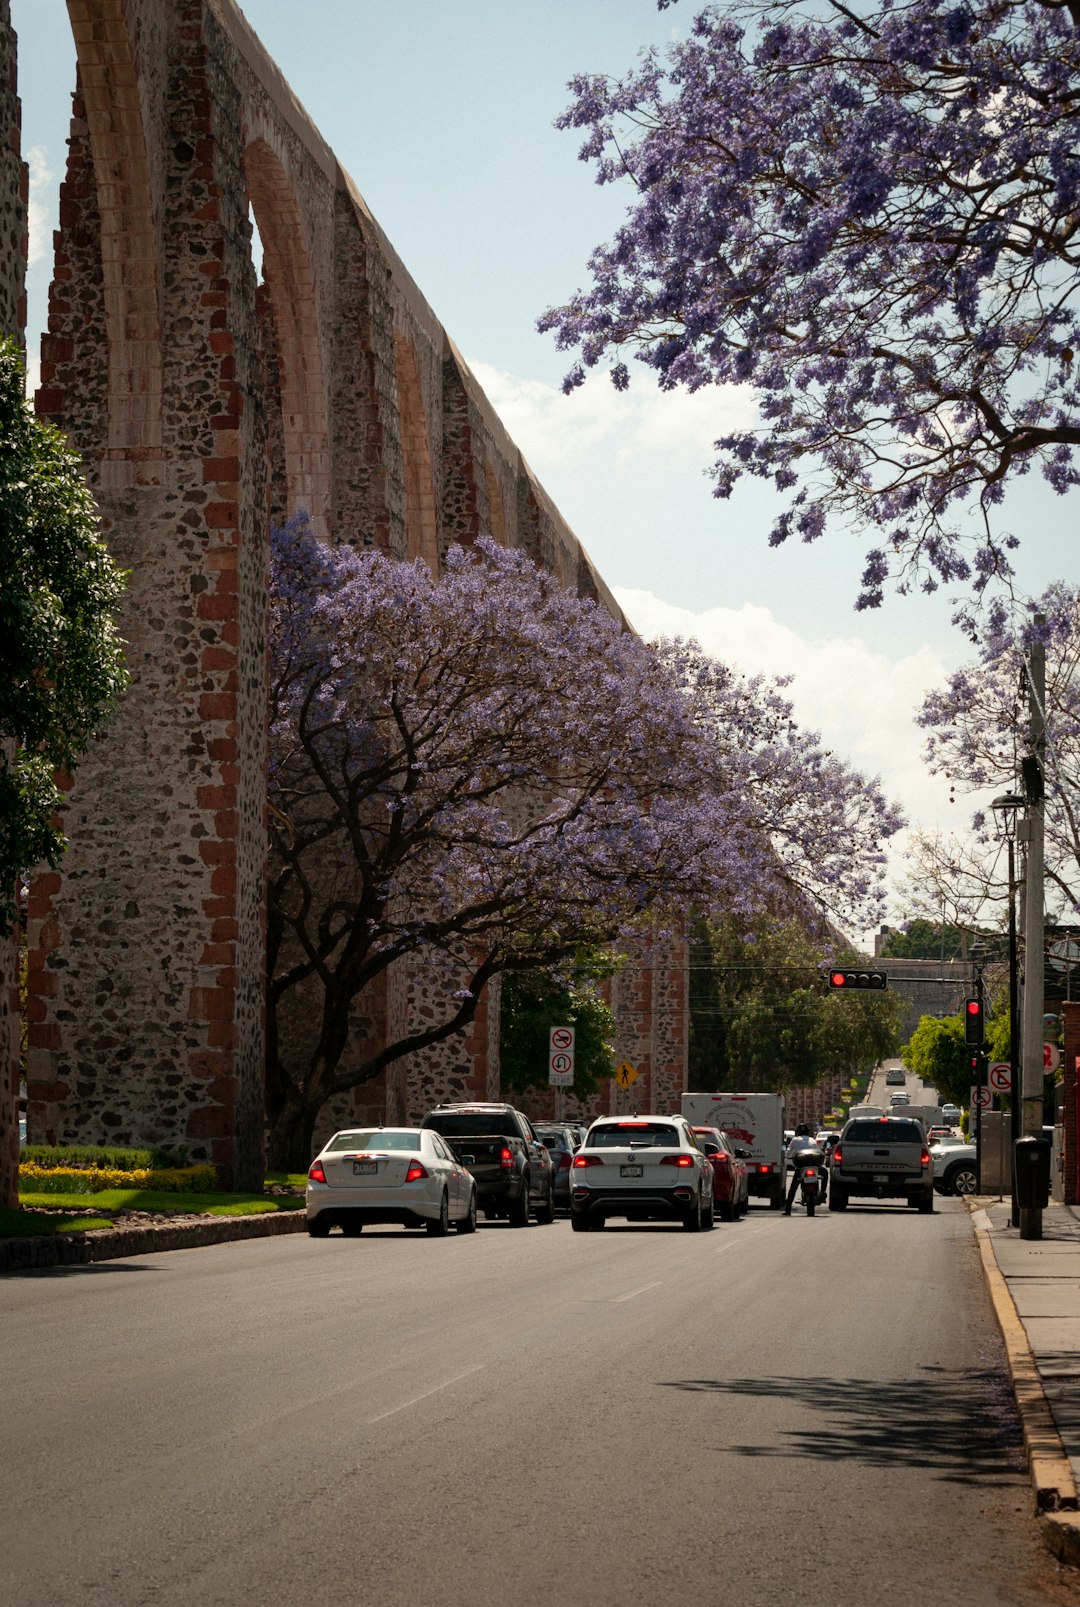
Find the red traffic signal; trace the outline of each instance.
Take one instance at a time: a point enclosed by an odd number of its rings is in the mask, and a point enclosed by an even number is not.
[[[864,990],[884,990],[887,986],[887,973],[880,971],[833,969],[828,974],[828,982],[830,989],[847,991]]]
[[[984,1042],[985,1030],[983,1001],[979,998],[970,998],[965,1000],[964,1011],[964,1036],[965,1044],[972,1045],[980,1045]]]

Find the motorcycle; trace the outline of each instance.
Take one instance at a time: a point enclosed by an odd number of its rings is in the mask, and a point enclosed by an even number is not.
[[[824,1165],[824,1156],[821,1150],[804,1151],[800,1159],[801,1166],[800,1177],[800,1198],[808,1217],[813,1217],[819,1200],[824,1203],[827,1181]]]

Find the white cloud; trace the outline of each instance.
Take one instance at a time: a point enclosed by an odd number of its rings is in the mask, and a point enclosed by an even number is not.
[[[520,379],[481,361],[469,364],[492,404],[529,462],[536,468],[577,466],[603,447],[614,451],[616,463],[631,463],[645,453],[663,456],[669,466],[676,460],[697,473],[713,459],[712,442],[728,430],[746,428],[755,421],[756,410],[748,387],[708,387],[691,394],[683,390],[661,392],[649,375],[636,376],[627,392],[619,392],[600,374],[569,395],[543,381]]]
[[[51,229],[57,197],[50,191],[54,175],[50,166],[46,150],[40,146],[33,146],[25,153],[29,172],[28,201],[29,265],[45,257],[51,246]]]

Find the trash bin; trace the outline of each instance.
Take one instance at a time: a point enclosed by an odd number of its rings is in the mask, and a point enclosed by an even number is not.
[[[1043,1137],[1028,1135],[1017,1140],[1014,1150],[1017,1205],[1022,1209],[1044,1209],[1048,1204],[1050,1188],[1051,1144]]]

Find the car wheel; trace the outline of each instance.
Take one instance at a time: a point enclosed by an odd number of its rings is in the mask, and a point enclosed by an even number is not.
[[[319,1216],[309,1220],[307,1227],[308,1235],[313,1238],[324,1238],[330,1235],[331,1223],[325,1216]]]
[[[527,1176],[522,1181],[522,1191],[518,1198],[510,1203],[508,1217],[510,1226],[515,1228],[528,1226],[530,1212],[529,1205],[529,1180]]]
[[[704,1219],[703,1226],[703,1231],[713,1231],[716,1219],[716,1210],[715,1201],[713,1195],[709,1193],[707,1211]]]
[[[733,1222],[738,1214],[734,1205],[731,1201],[721,1201],[717,1207],[721,1221],[726,1222]]]
[[[360,1236],[363,1231],[363,1222],[358,1220],[353,1220],[345,1219],[342,1223],[342,1232],[344,1236],[351,1237]]]
[[[977,1188],[977,1178],[974,1166],[969,1161],[960,1164],[945,1174],[944,1185],[947,1191],[962,1196],[974,1195]]]
[[[848,1197],[846,1192],[841,1191],[834,1183],[829,1200],[829,1209],[832,1211],[842,1211],[847,1209],[848,1203]]]
[[[573,1231],[581,1233],[587,1232],[590,1228],[590,1224],[586,1216],[580,1213],[571,1213],[571,1226]]]
[[[684,1230],[694,1233],[701,1233],[703,1226],[702,1200],[699,1194],[684,1217],[683,1222]]]
[[[551,1224],[555,1218],[555,1209],[553,1193],[550,1187],[544,1204],[535,1212],[535,1218],[538,1224]]]
[[[469,1234],[477,1231],[477,1215],[476,1194],[474,1189],[470,1196],[469,1206],[466,1215],[455,1224],[457,1233]]]
[[[440,1212],[438,1218],[426,1221],[424,1225],[428,1236],[441,1237],[446,1236],[449,1230],[449,1217],[448,1196],[444,1190],[440,1204]]]
[[[916,1201],[918,1210],[922,1214],[932,1214],[935,1210],[933,1193],[932,1191],[925,1196],[920,1198]]]

